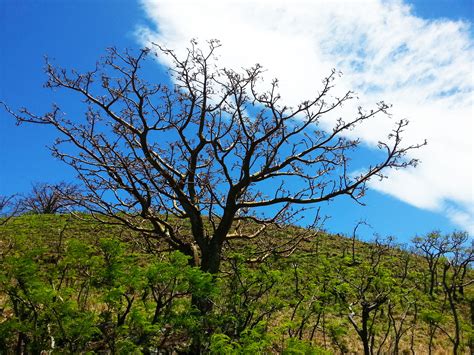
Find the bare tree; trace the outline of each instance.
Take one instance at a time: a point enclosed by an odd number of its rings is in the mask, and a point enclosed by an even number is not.
[[[19,201],[19,204],[23,212],[29,212],[37,214],[52,214],[66,212],[68,208],[73,206],[80,197],[79,187],[76,185],[64,182],[56,184],[52,184],[38,183],[34,184],[30,193]]]
[[[457,304],[461,296],[457,293],[460,288],[474,283],[474,279],[470,279],[466,280],[464,270],[474,263],[474,249],[471,242],[471,246],[468,246],[469,237],[467,233],[455,232],[445,237],[448,242],[446,250],[447,257],[444,261],[443,268],[442,283],[445,294],[447,298],[454,322],[454,336],[448,334],[444,329],[440,328],[449,338],[453,344],[453,354],[461,353],[460,349],[461,341],[461,321],[459,311]]]
[[[11,205],[12,201],[14,198],[14,196],[5,196],[1,195],[0,198],[0,213],[5,213],[6,209]]]
[[[435,231],[430,233],[425,237],[417,237],[413,239],[415,250],[419,252],[426,261],[428,266],[429,274],[429,293],[432,298],[437,285],[438,269],[438,265],[441,257],[446,253],[449,242],[448,236],[443,236],[439,231]]]
[[[362,221],[358,221],[354,228],[353,227],[352,240],[351,251],[352,265],[356,265],[360,261],[356,260],[356,248],[357,232],[358,228],[362,225],[363,225],[367,226],[371,228],[370,223],[369,225],[366,221],[360,220]]]
[[[355,277],[352,264],[345,265],[339,270],[338,274],[341,279],[341,283],[346,283],[349,291],[342,292],[335,290],[336,295],[343,301],[343,305],[349,309],[348,319],[359,337],[362,343],[365,355],[372,355],[375,351],[375,342],[377,335],[374,327],[381,314],[381,310],[386,304],[390,302],[390,296],[395,285],[393,281],[389,282],[381,282],[387,272],[386,266],[382,264],[392,247],[392,239],[381,240],[377,237],[374,241],[368,253],[369,257],[361,263],[357,271],[357,276]],[[391,326],[389,322],[387,331],[381,342],[380,349],[384,344]]]
[[[193,40],[186,54],[182,59],[174,51],[155,45],[156,52],[146,48],[135,55],[131,51],[120,52],[113,47],[94,70],[82,74],[47,64],[47,87],[54,89],[67,89],[82,96],[87,108],[84,120],[66,118],[58,106],[45,115],[38,116],[25,109],[15,112],[7,108],[19,121],[45,124],[55,127],[62,135],[52,149],[55,156],[74,168],[89,192],[82,202],[96,217],[111,223],[123,224],[151,239],[160,240],[192,257],[202,270],[215,274],[219,271],[223,245],[235,239],[251,239],[264,235],[266,226],[273,223],[289,223],[305,207],[346,195],[357,201],[363,196],[370,178],[382,178],[385,169],[415,166],[418,160],[405,158],[408,152],[422,145],[402,145],[402,133],[407,124],[405,120],[397,122],[387,140],[378,144],[384,155],[383,159],[354,175],[349,164],[351,153],[360,146],[359,140],[345,138],[350,130],[375,116],[388,114],[389,105],[381,101],[373,110],[358,109],[353,116],[337,120],[332,129],[323,130],[318,126],[321,116],[335,113],[345,103],[354,98],[351,91],[338,98],[332,98],[332,87],[338,74],[335,70],[323,80],[321,90],[311,99],[303,101],[294,108],[284,105],[278,93],[278,80],[271,81],[268,90],[261,91],[257,87],[263,71],[260,65],[239,72],[218,67],[215,52],[219,45],[218,41],[210,41],[207,50],[201,50]],[[170,73],[175,86],[152,84],[141,78],[142,64],[151,53],[167,57],[172,62]],[[248,220],[255,229],[242,228]]]
[[[0,225],[4,225],[5,224],[14,216],[15,216],[20,209],[18,202],[16,198],[18,196],[14,195],[8,196],[0,195]]]

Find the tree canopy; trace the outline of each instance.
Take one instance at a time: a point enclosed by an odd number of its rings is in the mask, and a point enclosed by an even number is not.
[[[292,223],[306,207],[344,195],[359,201],[366,191],[366,184],[372,178],[383,178],[383,170],[417,165],[417,159],[406,159],[406,154],[421,145],[403,145],[402,136],[407,120],[397,121],[390,135],[377,146],[385,155],[378,161],[353,174],[350,163],[351,154],[361,145],[359,139],[349,139],[347,133],[355,127],[376,116],[388,114],[389,105],[383,102],[369,110],[360,109],[351,116],[338,119],[330,130],[318,126],[322,116],[336,113],[345,102],[354,99],[352,91],[333,99],[331,92],[338,73],[334,70],[322,82],[319,92],[294,107],[288,107],[278,93],[278,80],[273,80],[264,91],[259,86],[263,71],[260,65],[238,71],[219,67],[215,53],[220,45],[218,41],[210,41],[204,50],[193,40],[185,56],[180,57],[173,51],[158,45],[134,53],[111,48],[93,70],[83,73],[56,67],[48,61],[46,69],[48,80],[46,86],[53,89],[64,89],[78,93],[87,107],[85,118],[68,118],[57,105],[48,114],[38,116],[24,108],[18,113],[9,110],[20,121],[52,125],[62,134],[52,149],[54,155],[74,168],[88,193],[77,202],[86,207],[98,218],[104,216],[141,233],[151,240],[158,239],[198,261],[203,270],[216,273],[219,268],[223,243],[235,239],[251,239],[263,233],[269,224]],[[166,57],[171,63],[169,71],[173,85],[153,83],[142,77],[142,65],[151,54]],[[183,231],[181,220],[189,221],[191,232]]]

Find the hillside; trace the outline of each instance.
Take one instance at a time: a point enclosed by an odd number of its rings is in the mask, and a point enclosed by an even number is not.
[[[67,215],[25,215],[12,219],[0,228],[0,353],[39,353],[46,350],[55,353],[172,353],[187,352],[191,339],[199,337],[209,353],[272,353],[297,354],[364,353],[364,341],[368,353],[454,353],[458,339],[457,352],[469,354],[473,347],[474,287],[468,283],[474,275],[468,263],[462,264],[467,251],[459,246],[433,259],[419,247],[417,254],[399,247],[390,239],[366,243],[323,233],[313,234],[295,227],[271,229],[260,239],[249,243],[237,242],[227,246],[222,271],[216,279],[190,266],[186,257],[119,227],[98,224],[85,216],[82,221]],[[212,312],[202,317],[192,307],[191,294],[209,298],[214,306]],[[292,236],[303,233],[297,250],[291,247]],[[433,241],[442,236],[432,234]],[[458,240],[454,233],[449,241]]]

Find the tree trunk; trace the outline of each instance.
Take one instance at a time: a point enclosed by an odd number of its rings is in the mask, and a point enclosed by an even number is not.
[[[201,271],[209,273],[215,278],[219,272],[221,259],[221,252],[222,246],[217,243],[210,242],[207,246],[201,249],[201,263],[199,266]],[[201,315],[205,315],[212,310],[212,303],[208,297],[198,297],[193,295],[193,304],[197,309]]]
[[[433,342],[436,330],[436,328],[434,324],[430,321],[429,339],[428,348],[428,354],[431,355],[432,355],[433,346]]]
[[[474,299],[471,299],[469,303],[470,307],[470,313],[471,325],[474,329]],[[471,354],[474,354],[474,339],[471,337],[469,341],[469,346]]]
[[[210,298],[206,296],[198,296],[193,294],[191,302],[193,307],[197,310],[199,315],[201,318],[201,329],[197,333],[193,335],[192,342],[189,351],[190,354],[202,354],[206,349],[206,344],[203,334],[209,335],[212,331],[211,326],[208,321],[207,315],[212,312],[213,304]],[[210,273],[213,277],[215,279],[220,269],[222,244],[211,240],[208,244],[201,248],[200,269],[204,272]]]
[[[415,300],[414,306],[413,325],[411,335],[410,344],[410,348],[412,355],[415,355],[414,345],[415,331],[417,322],[418,310],[418,305],[416,301]]]
[[[430,269],[430,282],[429,295],[432,296],[433,296],[433,294],[435,286],[435,281],[436,283],[435,276],[436,270],[434,269]]]
[[[20,355],[24,354],[24,352],[23,351],[26,338],[25,334],[23,332],[19,332],[17,340],[17,342],[15,350],[15,354]]]
[[[450,268],[450,264],[445,264],[443,272],[443,284],[448,300],[453,318],[454,322],[455,329],[454,339],[452,339],[453,345],[453,354],[457,355],[458,353],[460,342],[460,337],[461,327],[457,310],[454,295],[456,289],[455,278],[456,275],[453,275],[452,285],[448,285],[447,274],[448,269]]]
[[[366,306],[364,304],[362,312],[362,328],[359,334],[360,337],[363,343],[364,351],[364,355],[370,355],[371,353],[368,332],[368,324],[370,312]]]
[[[459,351],[460,339],[460,332],[461,332],[459,319],[454,299],[453,298],[452,292],[448,294],[448,299],[452,313],[454,320],[455,330],[455,334],[453,342],[453,354],[457,355]]]

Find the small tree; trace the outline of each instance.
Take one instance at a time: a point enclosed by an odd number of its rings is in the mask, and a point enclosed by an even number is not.
[[[422,317],[429,325],[429,352],[431,353],[435,333],[439,330],[447,336],[453,345],[453,354],[461,352],[462,346],[461,338],[463,327],[469,329],[462,315],[460,309],[469,305],[469,299],[464,298],[464,288],[474,283],[471,266],[474,259],[474,254],[472,244],[467,233],[463,232],[455,232],[444,235],[438,232],[433,232],[424,237],[414,239],[415,246],[426,260],[430,274],[430,284],[429,293],[431,300],[431,307],[422,313]],[[444,313],[447,309],[451,313],[453,324],[442,326],[442,321],[446,318]],[[442,299],[437,300],[433,292],[436,284],[440,287],[440,294],[443,290]],[[434,307],[438,303],[439,311]],[[448,332],[452,328],[452,333]]]
[[[20,208],[16,195],[6,196],[0,195],[0,226],[7,223],[9,220],[19,212]]]
[[[67,208],[73,206],[79,199],[80,195],[78,186],[68,183],[62,182],[60,183],[52,185],[43,183],[38,183],[34,184],[30,193],[19,201],[19,204],[23,212],[29,212],[37,214],[53,214],[67,211]]]
[[[449,238],[440,234],[442,233],[435,231],[430,233],[425,237],[417,237],[413,239],[413,241],[415,248],[427,262],[429,273],[429,293],[433,298],[433,293],[435,290],[437,283],[438,269],[438,265],[441,257],[447,252],[447,248],[449,243]]]
[[[454,336],[448,334],[449,338],[453,344],[453,354],[460,354],[461,336],[461,327],[462,321],[457,304],[462,296],[458,294],[459,290],[466,286],[474,283],[474,279],[465,279],[466,275],[464,271],[474,262],[474,249],[471,241],[471,247],[468,246],[469,237],[467,233],[455,232],[446,236],[448,243],[446,258],[443,264],[443,270],[442,281],[443,289],[447,298],[454,323]]]
[[[347,265],[341,264],[338,274],[341,280],[340,286],[335,288],[334,293],[341,299],[343,307],[349,309],[348,319],[359,337],[362,344],[365,355],[370,355],[374,353],[375,347],[375,341],[377,336],[376,325],[381,310],[390,300],[391,295],[395,286],[395,280],[390,269],[386,265],[387,256],[393,247],[391,237],[385,241],[381,241],[377,238],[372,245],[367,258],[355,268],[351,262]],[[388,333],[386,333],[381,345],[385,342]]]
[[[219,271],[224,243],[238,239],[250,239],[264,235],[265,227],[272,223],[288,223],[306,206],[330,200],[345,194],[357,201],[363,196],[370,178],[383,178],[383,171],[390,168],[403,168],[417,164],[417,159],[405,160],[406,153],[421,145],[402,146],[402,133],[408,121],[398,121],[387,141],[378,144],[385,157],[356,174],[352,174],[349,163],[351,153],[359,147],[359,140],[346,138],[346,134],[360,124],[378,115],[388,115],[389,105],[381,101],[373,110],[366,111],[361,108],[351,117],[338,119],[331,129],[323,130],[317,126],[322,116],[335,113],[345,103],[354,98],[351,91],[336,99],[329,96],[338,73],[334,71],[323,80],[321,89],[314,98],[303,101],[294,108],[284,105],[277,91],[278,80],[271,81],[268,91],[257,89],[263,71],[260,65],[239,72],[218,67],[214,53],[220,43],[210,40],[207,51],[200,50],[194,40],[186,54],[182,59],[171,50],[158,46],[156,54],[166,56],[172,61],[170,72],[174,85],[152,84],[141,78],[142,65],[152,51],[146,48],[135,55],[128,51],[122,53],[112,48],[94,70],[82,74],[55,67],[48,62],[46,68],[48,79],[46,86],[53,89],[63,88],[79,94],[84,100],[87,110],[84,120],[65,118],[57,105],[48,113],[40,117],[23,108],[19,113],[11,112],[18,121],[46,124],[55,127],[63,136],[52,149],[55,156],[74,168],[89,192],[81,202],[98,218],[106,216],[104,220],[125,225],[151,239],[159,240],[188,255],[204,271],[215,274]],[[73,150],[64,150],[63,144],[73,145]],[[183,221],[189,222],[190,229],[184,228]],[[199,307],[205,311],[209,304]]]

